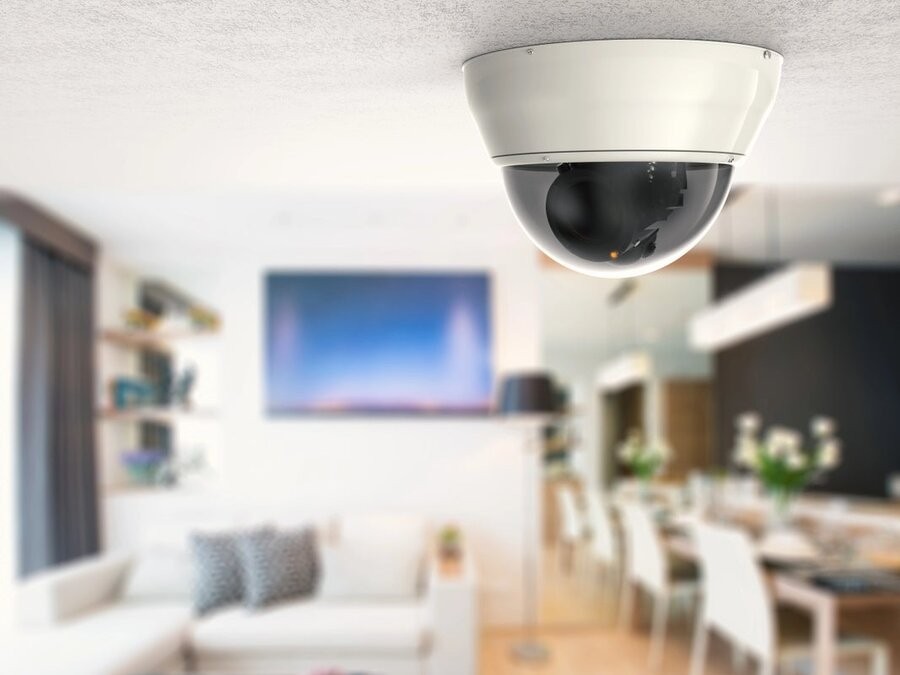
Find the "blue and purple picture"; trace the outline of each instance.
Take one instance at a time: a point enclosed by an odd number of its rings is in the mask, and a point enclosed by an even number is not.
[[[266,379],[267,409],[270,414],[340,413],[377,413],[468,414],[487,413],[491,406],[492,388],[490,286],[487,274],[271,273],[266,279]]]

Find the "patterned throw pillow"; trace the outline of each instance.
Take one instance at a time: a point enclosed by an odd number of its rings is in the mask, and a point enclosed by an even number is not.
[[[241,537],[238,542],[238,550],[244,581],[244,602],[247,607],[258,608],[284,599],[311,595],[317,586],[319,566],[315,533],[310,527],[298,530],[277,532],[273,531],[251,533]]]
[[[193,603],[196,614],[201,616],[221,607],[242,601],[244,594],[244,587],[240,559],[238,553],[238,539],[251,534],[273,532],[269,527],[251,532],[206,534],[196,533],[190,536],[190,547],[193,559],[194,575]]]

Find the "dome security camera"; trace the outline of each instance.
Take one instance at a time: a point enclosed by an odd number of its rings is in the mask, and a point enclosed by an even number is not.
[[[503,50],[474,57],[463,64],[467,98],[491,156],[500,167],[513,210],[533,243],[557,263],[595,277],[631,277],[655,271],[678,259],[698,243],[722,209],[731,184],[733,168],[745,158],[775,100],[783,58],[773,50],[730,43],[676,40],[607,40],[549,44]]]

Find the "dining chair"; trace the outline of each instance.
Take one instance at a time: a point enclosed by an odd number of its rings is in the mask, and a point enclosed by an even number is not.
[[[665,639],[670,607],[675,600],[690,600],[696,597],[698,586],[693,570],[671,564],[651,513],[645,506],[639,503],[625,503],[620,507],[625,541],[624,554],[624,575],[620,608],[620,626],[625,629],[631,626],[634,616],[635,596],[640,590],[651,597],[653,602],[653,610],[649,661],[651,668],[656,669],[661,665],[664,653]]]
[[[773,675],[780,670],[796,670],[813,657],[810,643],[791,644],[779,634],[776,610],[752,543],[743,531],[733,527],[700,523],[694,529],[702,574],[703,599],[696,625],[691,661],[691,675],[703,675],[707,653],[709,633],[712,631],[731,642],[732,646],[755,657],[762,675]],[[889,675],[889,657],[886,645],[875,640],[842,639],[839,644],[839,655],[869,657],[871,675]]]
[[[571,572],[573,568],[575,559],[578,554],[585,539],[586,531],[585,521],[574,490],[569,485],[561,485],[556,489],[557,509],[560,520],[558,524],[560,559],[564,571]]]
[[[590,535],[590,551],[592,559],[598,564],[604,580],[613,579],[611,575],[621,573],[620,559],[616,533],[609,504],[605,498],[596,490],[588,490],[585,495],[587,511],[587,524]]]
[[[619,591],[623,573],[621,549],[618,530],[613,514],[613,507],[606,496],[595,489],[587,491],[585,495],[587,522],[590,537],[588,553],[593,564],[591,572],[596,575],[595,579],[604,599],[605,614],[610,621],[615,623],[618,609]]]

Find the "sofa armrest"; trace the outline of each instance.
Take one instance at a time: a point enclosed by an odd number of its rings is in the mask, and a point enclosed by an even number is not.
[[[430,559],[428,586],[428,601],[432,632],[432,646],[430,660],[429,675],[475,675],[478,671],[479,625],[478,588],[477,574],[471,556],[467,555],[450,567],[441,563],[433,554]]]
[[[51,627],[67,619],[90,610],[114,599],[120,590],[130,564],[130,556],[123,554],[107,554],[76,561],[33,575],[20,584],[16,591],[16,613],[19,627],[29,629],[41,629]]]

